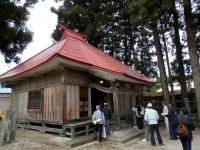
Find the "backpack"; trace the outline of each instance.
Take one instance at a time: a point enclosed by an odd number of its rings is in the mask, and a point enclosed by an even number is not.
[[[180,122],[176,129],[177,135],[180,137],[185,138],[183,137],[188,137],[189,133],[188,129],[187,128],[183,123],[180,118],[179,120]]]

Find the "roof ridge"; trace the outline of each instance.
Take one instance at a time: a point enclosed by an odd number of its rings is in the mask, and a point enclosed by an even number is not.
[[[66,41],[64,43],[58,52],[57,51],[58,55],[60,52],[60,50],[61,52],[64,46],[67,42],[69,39],[67,37],[66,39],[62,39]]]
[[[57,26],[65,31],[62,33],[62,35],[60,39],[62,40],[66,38],[68,37],[66,36],[69,36],[80,40],[84,40],[86,37],[87,36],[78,32],[74,32],[76,31],[70,29],[59,23]]]

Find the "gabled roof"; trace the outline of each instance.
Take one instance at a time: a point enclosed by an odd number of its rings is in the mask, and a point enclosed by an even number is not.
[[[85,36],[82,34],[73,31],[61,25],[58,26],[65,30],[64,31],[60,41],[59,41],[41,52],[19,65],[5,73],[0,76],[0,81],[3,82],[11,80],[13,78],[17,78],[21,76],[25,76],[25,75],[34,73],[34,70],[41,68],[45,65],[48,65],[52,61],[56,59],[60,59],[78,64],[87,68],[89,72],[98,72],[102,74],[106,79],[106,74],[110,75],[117,80],[122,80],[127,81],[144,84],[153,82],[146,77],[123,64],[119,61],[104,53],[100,50],[89,44],[85,40]]]

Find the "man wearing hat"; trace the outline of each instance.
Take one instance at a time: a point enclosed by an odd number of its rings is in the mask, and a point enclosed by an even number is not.
[[[111,114],[111,110],[108,106],[108,103],[104,103],[104,108],[102,110],[104,114],[105,118],[105,123],[106,131],[107,135],[110,135],[110,131],[109,133],[110,128]]]
[[[154,135],[154,131],[156,132],[158,140],[159,145],[163,145],[163,143],[162,138],[161,138],[158,124],[159,116],[157,112],[157,111],[152,108],[152,104],[150,103],[148,103],[147,106],[148,108],[146,112],[145,113],[144,120],[148,123],[151,137],[151,143],[154,147],[156,145]]]

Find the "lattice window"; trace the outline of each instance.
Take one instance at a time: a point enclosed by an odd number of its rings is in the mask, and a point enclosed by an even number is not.
[[[86,87],[80,87],[80,117],[87,117],[88,115],[88,88]]]
[[[33,91],[30,91],[29,94],[28,109],[32,109],[41,110],[42,107],[41,107],[43,99],[43,90],[37,90]]]

